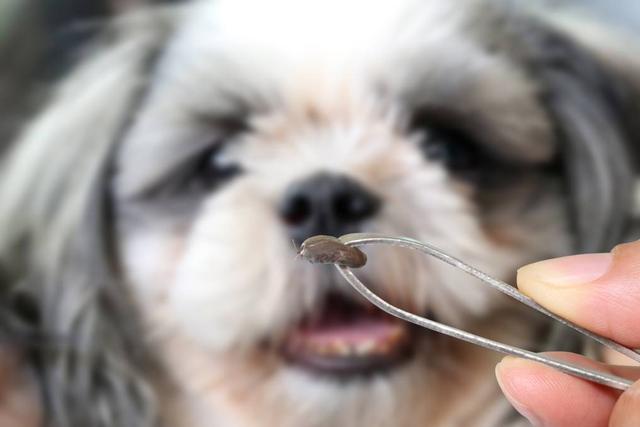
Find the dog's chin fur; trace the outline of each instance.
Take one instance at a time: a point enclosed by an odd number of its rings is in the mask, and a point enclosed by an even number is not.
[[[634,161],[629,143],[637,133],[635,66],[626,56],[584,46],[566,28],[559,30],[543,19],[479,1],[271,1],[200,1],[175,8],[144,11],[113,26],[110,38],[63,83],[47,109],[27,129],[7,161],[0,187],[0,271],[9,317],[5,333],[54,340],[53,346],[26,346],[37,370],[47,415],[55,426],[171,425],[190,426],[493,426],[516,422],[491,376],[500,356],[427,333],[413,334],[413,356],[394,368],[364,376],[320,374],[289,362],[280,349],[288,334],[332,292],[347,292],[327,268],[303,264],[297,257],[277,208],[290,185],[321,172],[345,175],[376,195],[382,209],[358,230],[408,236],[431,243],[500,279],[512,282],[518,265],[571,252],[602,250],[630,235]],[[449,267],[406,251],[372,249],[362,275],[374,290],[402,306],[483,335],[538,350],[542,348],[546,322]],[[451,127],[497,159],[479,172],[494,179],[471,178],[424,154],[422,144],[432,125]],[[214,187],[186,186],[183,179],[198,152],[224,141],[224,161],[239,165],[243,173]]]

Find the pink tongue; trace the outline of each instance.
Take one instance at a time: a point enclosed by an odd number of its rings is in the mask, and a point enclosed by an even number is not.
[[[404,332],[403,325],[399,322],[392,321],[382,318],[363,318],[361,319],[353,319],[349,322],[328,324],[328,325],[304,327],[298,330],[297,334],[302,340],[319,344],[327,344],[339,341],[345,344],[357,344],[363,342],[380,342],[395,338],[399,338]]]

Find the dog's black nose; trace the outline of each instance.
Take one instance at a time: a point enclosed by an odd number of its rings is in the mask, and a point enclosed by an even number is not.
[[[353,232],[358,232],[362,222],[373,217],[380,207],[380,200],[360,184],[347,176],[327,173],[320,173],[302,181],[292,184],[286,193],[280,208],[280,214],[289,229],[291,238],[299,245],[308,237],[318,234],[324,234],[336,236]]]

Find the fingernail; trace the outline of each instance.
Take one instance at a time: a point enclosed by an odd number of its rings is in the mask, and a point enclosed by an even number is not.
[[[513,396],[511,394],[508,386],[503,381],[503,376],[506,373],[503,371],[504,365],[502,361],[496,365],[495,372],[498,383],[503,393],[509,402],[517,412],[527,419],[530,424],[535,427],[543,427],[545,424],[532,410]]]
[[[588,254],[569,256],[542,261],[524,266],[518,270],[518,281],[524,278],[554,286],[568,286],[588,283],[596,280],[604,275],[610,269],[612,262],[612,255],[609,253],[598,253],[594,254]]]

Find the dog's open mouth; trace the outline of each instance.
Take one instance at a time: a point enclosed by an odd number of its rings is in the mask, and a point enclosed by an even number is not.
[[[319,373],[338,375],[360,375],[381,372],[398,365],[412,354],[412,326],[385,313],[370,305],[353,301],[337,293],[330,293],[318,309],[304,318],[285,339],[283,350],[287,360],[299,367]]]

